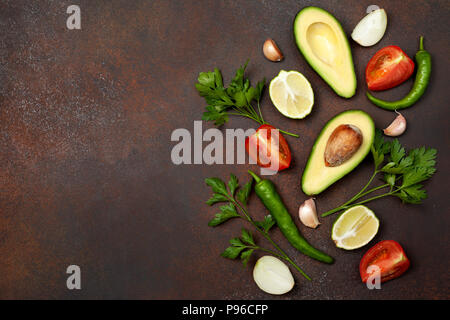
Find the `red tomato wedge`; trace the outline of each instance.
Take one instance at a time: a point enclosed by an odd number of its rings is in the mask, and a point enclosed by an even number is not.
[[[389,89],[399,85],[411,77],[414,70],[414,62],[397,46],[387,46],[378,51],[370,60],[366,68],[366,80],[369,90],[378,91]]]
[[[375,265],[380,268],[381,278],[381,283],[398,277],[404,273],[410,266],[410,262],[401,246],[398,242],[391,240],[386,240],[378,243],[367,251],[361,260],[359,269],[362,281],[366,283],[370,275],[367,271],[368,267]]]
[[[291,153],[288,145],[285,139],[279,131],[279,130],[270,125],[264,124],[257,129],[256,133],[251,136],[246,138],[245,144],[246,150],[250,157],[261,167],[268,168],[277,171],[284,170],[290,166],[291,158]]]

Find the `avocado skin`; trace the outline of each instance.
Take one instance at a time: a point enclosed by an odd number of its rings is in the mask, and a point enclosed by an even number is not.
[[[350,45],[347,36],[342,27],[340,23],[332,14],[325,10],[321,8],[312,6],[308,6],[300,10],[297,14],[294,20],[293,25],[293,33],[295,42],[298,48],[302,55],[308,63],[335,92],[335,93],[344,98],[351,98],[356,92],[356,84],[357,86],[356,76]],[[318,11],[326,14],[337,23],[339,30],[343,33],[344,37],[344,46],[347,50],[350,61],[352,75],[354,80],[354,86],[350,92],[351,93],[344,93],[337,89],[335,84],[325,75],[321,68],[317,67],[315,61],[314,62],[315,57],[310,57],[306,54],[305,54],[300,40],[300,36],[296,32],[296,24],[298,19],[300,19],[301,15],[310,11]]]

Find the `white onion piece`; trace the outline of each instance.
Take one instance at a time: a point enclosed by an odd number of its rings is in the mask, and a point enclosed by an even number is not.
[[[372,11],[368,14],[357,24],[352,33],[351,37],[355,41],[361,45],[366,47],[371,46],[375,44],[381,40],[386,30],[387,24],[387,17],[386,13],[384,9],[380,9]]]
[[[282,261],[275,257],[271,256],[262,256],[256,263],[253,272],[253,276],[254,280],[259,288],[265,292],[275,295],[280,295],[289,292],[293,288],[294,284],[294,279],[288,267]]]

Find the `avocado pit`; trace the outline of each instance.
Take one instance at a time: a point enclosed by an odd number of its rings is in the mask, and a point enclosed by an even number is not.
[[[363,136],[360,129],[354,125],[348,124],[342,124],[337,127],[332,133],[329,138],[327,142],[324,154],[325,165],[328,167],[336,167],[341,165],[351,158],[358,150],[361,146],[363,140]]]

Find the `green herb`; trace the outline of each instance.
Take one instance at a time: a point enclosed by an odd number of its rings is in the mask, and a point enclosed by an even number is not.
[[[252,234],[247,229],[243,228],[240,238],[233,238],[229,241],[230,245],[221,255],[226,258],[233,259],[240,258],[245,267],[246,266],[252,254],[256,249],[273,255],[288,262],[306,278],[312,280],[300,268],[272,239],[269,234],[270,229],[275,225],[275,221],[271,215],[266,215],[262,221],[255,221],[249,214],[247,207],[247,202],[252,190],[252,179],[241,188],[239,188],[239,182],[235,175],[231,174],[230,179],[227,184],[218,178],[209,178],[205,179],[205,183],[212,188],[213,194],[211,198],[205,202],[209,205],[224,202],[227,204],[219,206],[220,211],[209,221],[208,226],[215,227],[233,218],[239,218],[245,220],[273,246],[274,250],[268,249],[258,245],[254,239]]]
[[[380,130],[377,130],[371,150],[375,166],[373,174],[366,185],[356,195],[346,202],[338,207],[322,214],[323,217],[345,209],[387,196],[394,196],[400,198],[404,203],[419,204],[427,197],[426,191],[421,183],[429,179],[436,171],[435,167],[436,149],[422,147],[413,149],[407,154],[397,138],[391,142],[385,141]],[[386,183],[368,190],[367,189],[378,174],[383,174],[383,180]],[[374,192],[383,189],[387,192],[359,201],[356,201]]]
[[[227,122],[229,115],[243,116],[251,119],[257,122],[261,125],[268,124],[264,119],[261,112],[260,103],[263,90],[265,83],[265,79],[257,83],[255,87],[252,87],[248,78],[245,78],[244,74],[248,62],[237,70],[235,76],[231,81],[228,87],[224,87],[222,75],[219,69],[215,68],[214,71],[206,72],[201,72],[198,77],[198,82],[195,86],[199,93],[205,100],[207,104],[206,110],[203,114],[202,120],[209,121],[213,121],[216,126],[220,126]],[[280,130],[278,131],[291,136],[300,137],[296,134]],[[253,105],[256,102],[258,113]]]

